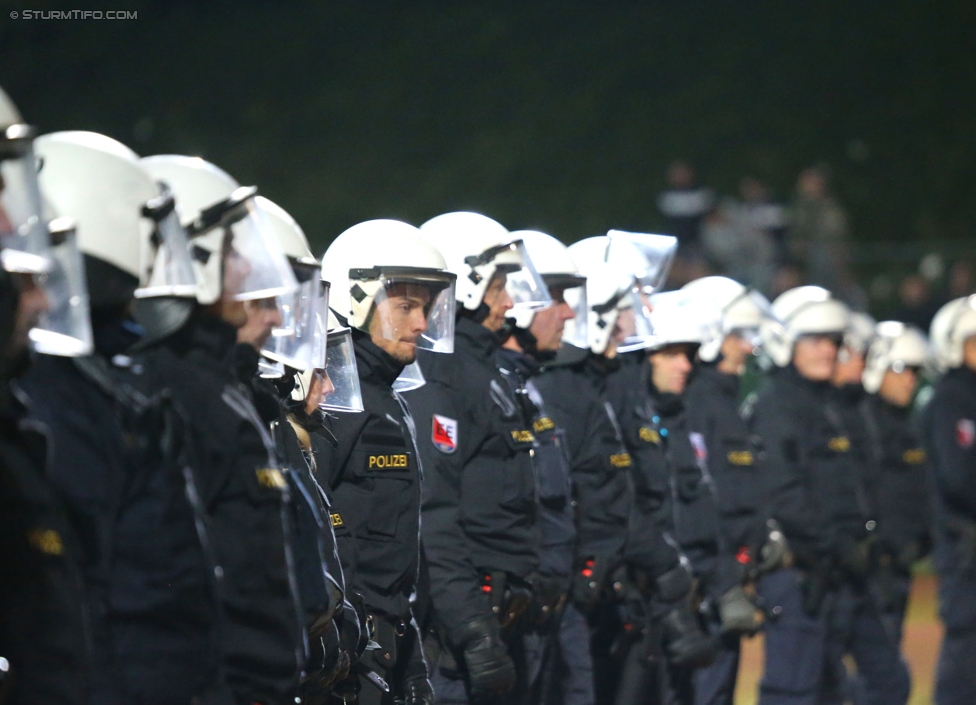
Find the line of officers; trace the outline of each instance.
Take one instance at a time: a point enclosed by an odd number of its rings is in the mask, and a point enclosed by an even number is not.
[[[937,703],[976,703],[976,305],[973,298],[951,301],[932,322],[932,341],[902,323],[866,321],[819,287],[799,287],[769,302],[730,279],[712,276],[661,294],[675,250],[675,238],[614,230],[567,247],[545,233],[509,230],[484,215],[455,211],[415,227],[395,220],[368,220],[339,235],[319,262],[300,228],[285,211],[201,158],[170,155],[141,158],[112,138],[82,131],[35,135],[0,91],[0,415],[0,703],[194,704],[375,703],[732,703],[741,638],[764,630],[767,654],[760,703],[906,703],[911,685],[899,649],[912,565],[935,548],[946,637],[940,662]],[[921,369],[927,363],[942,374],[918,427],[910,412]],[[760,388],[740,412],[740,379],[761,346],[767,370]]]

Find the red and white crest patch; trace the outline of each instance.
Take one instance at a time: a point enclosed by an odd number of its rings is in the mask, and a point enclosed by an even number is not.
[[[960,419],[956,425],[956,439],[959,446],[967,449],[972,447],[976,441],[976,422],[970,419]]]
[[[458,438],[458,421],[445,416],[434,414],[432,421],[432,442],[439,451],[449,454],[455,452],[457,448]]]

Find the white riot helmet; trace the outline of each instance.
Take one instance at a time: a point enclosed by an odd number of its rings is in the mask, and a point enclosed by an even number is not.
[[[843,339],[844,346],[864,356],[876,334],[877,323],[869,314],[858,311],[851,311],[848,326]]]
[[[783,292],[771,305],[773,317],[762,322],[760,330],[764,351],[776,367],[787,367],[792,360],[794,347],[800,337],[806,335],[833,335],[842,336],[848,327],[848,310],[845,304],[834,298],[828,290],[817,286],[802,286]]]
[[[942,372],[962,366],[964,362],[964,344],[967,339],[976,335],[976,295],[954,299],[941,307],[934,317],[930,327],[930,338],[937,368]]]
[[[198,285],[196,297],[200,304],[209,305],[217,302],[224,293],[239,301],[267,298],[297,290],[297,281],[265,217],[256,204],[257,188],[241,186],[224,171],[200,158],[175,155],[160,155],[141,159],[141,163],[154,179],[164,184],[175,195],[178,217],[189,235]]]
[[[577,260],[577,264],[586,278],[585,292],[588,310],[587,324],[587,342],[584,346],[599,356],[605,354],[613,335],[617,337],[617,352],[629,330],[622,330],[618,325],[628,328],[632,325],[630,319],[632,308],[632,286],[629,278],[622,276],[618,270],[601,261],[592,261],[585,263]],[[563,332],[563,341],[571,345],[577,345],[572,341],[579,338],[568,324]]]
[[[694,296],[683,290],[678,290],[656,294],[651,297],[651,318],[655,334],[653,343],[648,346],[649,351],[659,350],[669,345],[684,344],[700,346],[710,345],[717,339],[722,340],[722,318],[719,309],[709,300]]]
[[[403,285],[424,288],[429,297],[424,306],[426,329],[413,341],[416,348],[447,353],[453,352],[455,313],[455,274],[447,270],[445,259],[437,249],[421,237],[418,229],[401,221],[380,219],[363,222],[348,229],[336,238],[325,253],[322,263],[322,278],[331,282],[330,307],[353,328],[369,333],[376,307],[399,291]],[[382,337],[404,343],[404,335],[413,336],[391,316],[380,318]]]
[[[730,335],[736,335],[748,341],[756,348],[760,345],[759,331],[763,320],[772,315],[769,301],[759,292],[751,290],[731,278],[720,276],[709,276],[691,281],[680,289],[693,298],[710,303],[720,313],[720,335],[714,336],[707,342],[703,343],[698,352],[700,359],[705,362],[713,362],[718,359],[724,339]]]
[[[264,197],[258,196],[254,199],[258,209],[264,216],[289,262],[299,286],[298,290],[278,297],[278,306],[282,319],[282,325],[273,331],[262,348],[263,356],[298,370],[321,369],[325,367],[327,314],[328,308],[329,284],[321,279],[320,262],[312,255],[304,231],[284,209]]]
[[[897,321],[885,321],[877,324],[874,337],[866,353],[865,366],[862,376],[862,384],[867,392],[874,394],[880,390],[885,374],[889,369],[898,372],[908,368],[923,368],[928,358],[928,342],[923,333],[916,328]]]
[[[420,229],[422,237],[441,252],[447,264],[447,269],[457,275],[456,295],[463,308],[475,312],[481,305],[487,287],[496,272],[506,273],[506,289],[512,300],[514,309],[527,308],[534,310],[549,307],[552,302],[547,290],[523,244],[499,223],[486,216],[471,212],[453,212],[438,216],[424,223]]]
[[[625,308],[630,308],[633,316],[633,321],[628,324],[628,333],[618,347],[619,353],[643,349],[653,341],[653,329],[650,319],[649,293],[645,292],[636,272],[645,270],[649,266],[645,257],[629,240],[618,237],[612,239],[608,236],[595,236],[578,241],[568,248],[583,275],[590,277],[590,266],[597,263],[606,264],[610,271],[614,271],[616,281],[626,280],[630,290],[623,295],[627,300]],[[588,303],[592,308],[593,302],[588,293]]]
[[[0,261],[6,271],[30,274],[45,272],[51,267],[49,248],[50,242],[42,210],[42,203],[37,182],[37,163],[33,150],[34,128],[24,123],[16,107],[6,93],[0,88],[0,249]]]
[[[585,283],[586,279],[579,271],[566,245],[550,235],[537,231],[524,230],[511,233],[512,236],[521,240],[537,272],[542,278],[550,294],[553,290],[562,291],[564,299],[575,313],[574,319],[565,323],[563,341],[582,349],[588,348],[587,325],[588,313]],[[511,312],[517,327],[528,330],[532,324],[537,310],[526,307],[518,307]]]

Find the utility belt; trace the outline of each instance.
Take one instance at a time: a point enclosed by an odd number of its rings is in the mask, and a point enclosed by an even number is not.
[[[382,615],[368,612],[366,618],[366,626],[369,642],[367,649],[378,664],[388,668],[392,668],[398,663],[398,655],[402,650],[404,641],[412,629],[410,622],[396,616]]]

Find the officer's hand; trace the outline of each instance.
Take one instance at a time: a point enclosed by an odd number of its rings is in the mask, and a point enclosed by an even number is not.
[[[719,598],[718,607],[722,633],[727,634],[752,636],[759,630],[761,623],[757,616],[757,611],[755,605],[741,586],[735,586],[726,592]]]
[[[764,575],[781,568],[789,567],[794,560],[787,540],[776,521],[771,519],[767,524],[768,531],[765,542],[760,549],[758,565],[756,567],[759,575]]]
[[[707,666],[714,662],[717,654],[714,641],[702,631],[698,618],[687,603],[680,602],[663,617],[662,624],[664,649],[670,663],[676,666],[696,668]]]
[[[426,677],[421,676],[406,681],[404,685],[403,698],[397,700],[397,704],[408,705],[434,705],[434,695],[432,687],[429,681]]]
[[[515,684],[515,667],[500,636],[498,624],[493,620],[487,619],[478,619],[464,626],[457,634],[456,642],[463,650],[464,659],[468,672],[472,697],[476,698],[502,694],[510,690]]]

